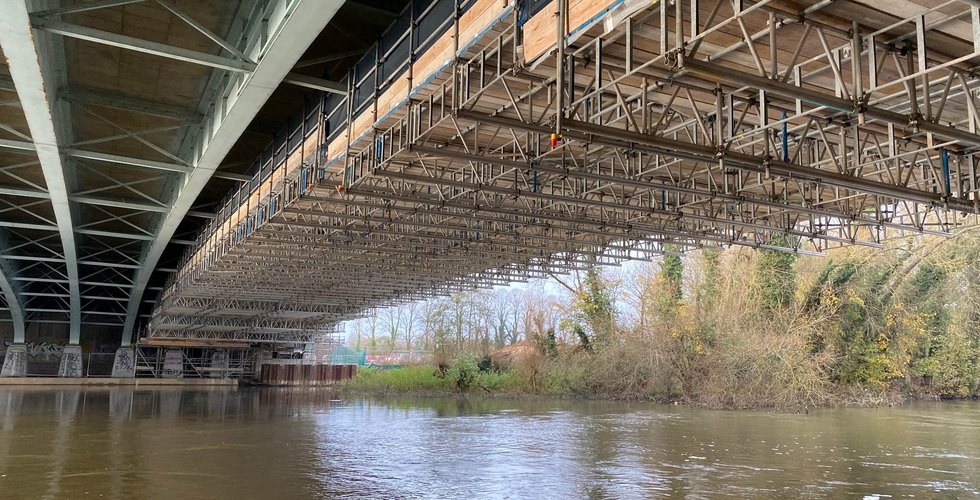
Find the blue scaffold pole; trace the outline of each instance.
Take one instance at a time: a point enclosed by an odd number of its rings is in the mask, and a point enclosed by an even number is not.
[[[787,113],[783,110],[781,118],[783,122],[782,125],[782,142],[783,162],[789,162],[788,137],[788,128]]]

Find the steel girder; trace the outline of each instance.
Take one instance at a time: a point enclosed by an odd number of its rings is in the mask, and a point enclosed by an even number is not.
[[[299,344],[306,344],[321,342],[325,339],[330,338],[330,334],[314,333],[280,333],[258,332],[245,330],[228,332],[222,332],[202,330],[183,331],[179,330],[164,330],[154,331],[153,338],[160,338],[206,340],[236,340],[256,343]]]
[[[155,232],[156,236],[147,248],[142,262],[143,268],[137,272],[127,307],[127,317],[123,333],[123,344],[127,345],[131,342],[137,314],[145,287],[165,248],[193,203],[228,152],[267,99],[301,56],[303,52],[327,24],[342,4],[340,0],[321,2],[310,0],[282,0],[269,3],[263,17],[252,19],[244,52],[255,63],[254,68],[241,68],[247,71],[230,73],[211,113],[205,121],[202,134],[193,150],[193,170],[187,177],[173,201],[171,210],[166,214]]]
[[[11,280],[15,275],[14,271],[8,263],[8,258],[0,257],[0,290],[3,294],[8,310],[10,314],[13,327],[14,343],[21,343],[25,342],[25,313],[21,299],[22,292],[19,289],[19,284]],[[8,247],[2,234],[0,237],[0,244],[4,248]]]
[[[81,305],[75,234],[67,180],[60,149],[59,137],[55,127],[55,97],[52,91],[58,87],[45,67],[46,50],[39,45],[39,40],[32,31],[27,2],[17,2],[9,3],[0,21],[0,41],[11,72],[12,77],[31,132],[33,147],[41,165],[61,240],[69,288],[70,324],[70,343],[77,344],[79,340],[81,320]]]
[[[93,291],[92,287],[106,287],[130,290],[133,281],[127,274],[102,272],[97,268],[137,270],[141,264],[119,249],[128,249],[130,242],[105,243],[105,239],[123,239],[133,242],[154,241],[157,235],[142,230],[146,223],[134,224],[127,221],[128,217],[141,216],[140,212],[165,213],[171,210],[169,204],[132,189],[141,201],[105,198],[88,194],[106,189],[96,189],[68,194],[68,201],[97,208],[87,213],[105,214],[101,220],[74,220],[74,234],[88,236],[80,240],[84,246],[75,246],[78,271],[71,278],[63,269],[70,267],[66,251],[49,236],[38,236],[37,231],[52,231],[55,237],[59,236],[62,224],[53,216],[44,216],[44,205],[37,211],[38,200],[61,199],[40,185],[10,173],[9,165],[3,168],[6,175],[25,187],[0,186],[0,194],[32,200],[4,199],[6,213],[14,209],[38,219],[43,223],[0,222],[10,235],[11,243],[5,247],[8,259],[22,263],[19,269],[6,268],[20,274],[8,280],[22,291],[25,312],[36,312],[40,310],[64,311],[71,325],[70,342],[78,342],[78,322],[85,323],[90,315],[119,314],[97,306],[92,310],[93,301],[119,303],[116,298],[102,298],[104,291]],[[98,173],[91,165],[121,165],[182,176],[191,172],[191,167],[172,154],[173,162],[164,162],[62,146],[58,147],[62,160],[73,162],[75,167]],[[71,119],[67,118],[68,103],[93,103],[146,114],[153,104],[140,105],[124,98],[109,100],[105,96],[95,99],[88,95],[55,97],[54,89],[68,90],[68,86],[53,80],[45,82],[50,106],[59,108],[59,140],[71,143]],[[45,70],[45,77],[63,76],[60,43],[56,38],[49,41],[47,33],[37,32],[35,36],[38,46],[42,46],[51,72]],[[24,140],[0,140],[0,148],[19,154],[38,156],[38,148],[30,137],[5,124],[0,124],[3,130]],[[133,2],[111,1],[30,13],[32,21],[52,16],[113,7]],[[125,133],[77,143],[81,145],[141,136],[161,128],[130,132],[86,109],[78,108]],[[91,259],[106,252],[100,246],[107,246],[124,259],[117,263]],[[115,221],[132,227],[135,232],[101,230],[97,225]],[[250,176],[217,172],[214,177],[238,181],[251,180]],[[81,291],[80,320],[78,307],[70,307],[76,287]],[[129,185],[106,174],[99,174],[124,190]],[[41,296],[52,305],[41,308],[30,304]],[[29,105],[37,99],[21,95],[16,104]],[[15,91],[14,81],[0,82],[6,91]],[[124,214],[107,211],[103,207],[132,211]],[[211,215],[188,210],[188,215],[198,217]],[[171,239],[173,244],[191,244],[187,240]],[[39,2],[25,2],[33,6]]]
[[[184,174],[188,174],[193,171],[193,167],[177,163],[164,162],[113,154],[104,153],[69,147],[59,147],[60,154],[70,158],[96,161],[108,163],[138,167],[150,170]],[[36,146],[31,142],[2,139],[0,143],[0,148],[21,151],[36,151]],[[248,181],[252,178],[246,175],[221,172],[215,172],[214,177],[224,179],[238,181]]]

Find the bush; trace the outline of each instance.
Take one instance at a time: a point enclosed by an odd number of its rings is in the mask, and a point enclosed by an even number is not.
[[[372,367],[363,367],[359,369],[356,376],[344,384],[344,388],[356,391],[377,392],[445,391],[448,387],[447,378],[438,376],[438,368],[431,365],[413,365],[394,369],[384,370]]]
[[[466,356],[460,356],[452,363],[447,374],[447,378],[453,386],[453,388],[459,392],[466,392],[473,386],[480,372],[477,362],[472,357]]]
[[[480,360],[478,364],[478,368],[480,372],[486,372],[491,371],[493,367],[493,363],[489,355],[484,355]]]
[[[935,354],[917,360],[912,369],[913,373],[924,378],[929,389],[942,397],[967,397],[977,393],[980,382],[980,349],[972,345],[969,339],[954,332],[948,332],[936,339]]]
[[[502,392],[521,392],[523,386],[521,377],[514,369],[501,372],[493,371],[479,372],[477,377],[472,385],[484,390],[489,393]]]

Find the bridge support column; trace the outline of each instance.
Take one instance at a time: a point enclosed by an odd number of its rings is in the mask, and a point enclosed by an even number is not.
[[[219,349],[213,352],[211,356],[209,378],[224,378],[228,376],[229,360],[227,350]]]
[[[58,372],[58,377],[82,377],[82,351],[80,345],[67,345],[63,350]]]
[[[162,378],[182,378],[183,374],[183,352],[179,349],[169,349],[165,352],[162,376]]]
[[[112,370],[112,377],[117,378],[128,378],[135,377],[136,369],[136,348],[131,346],[125,346],[117,349]]]
[[[27,348],[25,344],[14,344],[7,347],[2,368],[0,371],[0,377],[22,377],[27,375]]]

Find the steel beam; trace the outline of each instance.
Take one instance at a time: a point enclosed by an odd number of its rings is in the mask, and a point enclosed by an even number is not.
[[[156,232],[156,236],[147,249],[142,268],[137,272],[127,307],[127,314],[122,341],[124,346],[131,343],[137,315],[144,290],[166,246],[198,196],[232,147],[275,89],[290,71],[310,44],[329,22],[344,2],[340,0],[284,0],[270,5],[270,21],[260,23],[254,34],[254,42],[245,54],[258,61],[249,77],[229,78],[227,90],[218,95],[222,102],[213,106],[217,114],[211,116],[194,154],[194,171],[190,173]]]
[[[705,162],[715,162],[719,155],[716,148],[672,139],[575,121],[569,119],[562,130],[565,135],[613,147],[627,149],[640,149],[645,146],[650,147],[652,153],[670,156],[679,156]],[[970,211],[974,208],[972,202],[956,199],[947,200],[941,195],[833,172],[780,161],[772,161],[771,172],[791,178],[798,178],[903,199],[911,200],[931,205],[941,206],[946,202],[951,208]],[[460,110],[458,115],[469,120],[542,133],[548,130],[545,126],[525,123],[511,118],[484,115],[470,111]],[[730,163],[752,171],[764,172],[763,159],[742,153],[728,152],[722,156]]]
[[[69,282],[70,298],[70,343],[77,344],[79,340],[81,319],[81,307],[76,244],[65,170],[61,157],[58,137],[55,130],[54,96],[42,68],[42,51],[32,30],[30,16],[25,2],[16,1],[7,4],[0,19],[0,41],[33,138],[34,148],[40,162],[61,237]]]
[[[78,25],[48,19],[35,15],[31,20],[34,28],[48,32],[78,39],[191,63],[236,72],[249,72],[255,70],[255,64],[250,62],[191,50],[146,40]]]
[[[299,61],[293,68],[297,69],[314,66],[330,62],[364,54],[367,48],[363,49],[355,49],[336,53],[325,56]]]
[[[75,148],[62,147],[58,149],[61,154],[71,158],[97,161],[122,165],[126,165],[154,170],[184,174],[189,174],[193,171],[192,167],[176,163],[164,162],[84,150]],[[4,139],[0,139],[0,148],[28,152],[36,152],[35,144],[30,142]],[[242,182],[251,181],[251,176],[217,171],[213,177]]]
[[[165,118],[189,124],[198,124],[203,117],[194,113],[183,110],[175,106],[168,106],[158,102],[120,95],[114,95],[89,89],[66,87],[59,90],[59,97],[73,103],[92,105]]]
[[[170,208],[164,205],[156,205],[127,200],[103,198],[86,195],[69,195],[69,200],[73,202],[96,206],[110,207],[138,211],[161,213],[166,213]],[[30,198],[37,199],[47,199],[50,197],[49,192],[41,190],[15,187],[6,187],[0,186],[0,195]],[[204,215],[198,214],[199,217],[212,217],[211,214]]]
[[[707,78],[714,82],[723,82],[737,86],[747,85],[753,88],[765,90],[792,99],[798,99],[819,106],[824,106],[839,111],[851,114],[863,113],[869,118],[904,127],[914,120],[903,114],[869,105],[860,107],[853,101],[831,95],[825,92],[783,83],[772,79],[739,71],[716,64],[686,58],[681,66],[693,74]],[[918,125],[920,130],[959,141],[972,146],[980,146],[980,135],[945,125],[922,120]]]
[[[347,85],[339,82],[322,79],[298,73],[290,72],[282,82],[302,87],[342,95],[347,94]]]
[[[318,341],[333,332],[310,334],[312,333],[268,333],[248,331],[214,332],[193,330],[188,332],[177,330],[170,331],[166,330],[154,332],[148,339],[162,338],[175,339],[181,339],[185,338],[197,340],[205,339],[210,340],[240,340],[255,343],[309,343]]]
[[[19,292],[19,286],[11,280],[15,275],[13,270],[9,263],[7,258],[0,257],[0,291],[2,291],[10,313],[13,326],[14,343],[25,343],[25,319],[23,307]],[[5,249],[8,245],[4,238],[0,238]]]
[[[56,15],[63,15],[121,6],[129,4],[141,2],[145,0],[96,0],[73,5],[41,11],[31,13],[36,16],[46,17]]]

